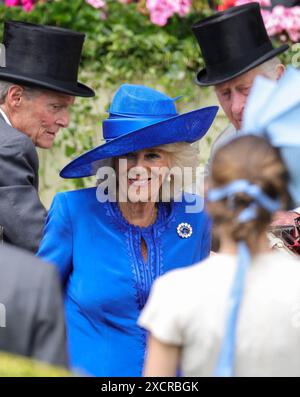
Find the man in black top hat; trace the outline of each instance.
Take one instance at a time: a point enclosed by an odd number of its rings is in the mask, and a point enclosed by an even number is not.
[[[236,135],[242,124],[243,113],[247,98],[255,78],[259,75],[275,80],[279,79],[285,70],[284,66],[276,56],[289,48],[285,43],[278,48],[273,47],[265,28],[258,3],[250,3],[242,6],[233,7],[223,12],[219,12],[195,24],[192,28],[199,44],[206,67],[197,73],[196,81],[199,86],[214,86],[217,97],[226,115],[231,123],[227,129],[221,133],[214,143],[211,152],[211,157],[217,148]],[[275,224],[292,224],[295,217],[300,216],[295,212],[279,212]],[[206,167],[205,175],[209,172],[210,160]]]
[[[35,146],[47,149],[52,147],[55,138],[60,129],[68,126],[70,106],[74,103],[75,96],[90,97],[94,96],[93,90],[77,81],[78,68],[84,39],[83,34],[61,28],[10,21],[5,23],[3,44],[1,50],[0,71],[0,224],[3,229],[3,237],[5,241],[31,251],[36,251],[41,238],[46,212],[39,198],[38,191],[38,158]]]
[[[284,67],[276,56],[288,48],[286,44],[274,49],[265,28],[258,3],[252,3],[241,6],[233,7],[223,12],[218,13],[195,24],[192,28],[200,46],[206,67],[197,73],[196,81],[199,86],[214,86],[220,104],[233,127],[229,135],[235,134],[241,127],[243,112],[247,97],[256,75],[263,75],[272,79],[278,79],[284,71]],[[228,134],[222,136],[221,142],[226,138]]]

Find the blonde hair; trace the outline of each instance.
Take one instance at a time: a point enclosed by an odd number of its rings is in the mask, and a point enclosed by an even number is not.
[[[164,201],[168,201],[179,195],[184,191],[188,190],[196,183],[197,169],[200,164],[199,142],[192,144],[185,142],[179,142],[175,143],[162,145],[156,148],[169,154],[170,158],[170,168],[171,172],[169,177],[171,181],[165,180],[161,187],[161,191],[163,195],[161,198]],[[191,171],[190,178],[186,179],[184,174],[185,169],[189,169]],[[166,184],[169,185],[169,189],[165,189]]]

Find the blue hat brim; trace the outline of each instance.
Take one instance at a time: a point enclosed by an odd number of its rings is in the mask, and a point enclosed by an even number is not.
[[[61,170],[60,175],[63,178],[80,178],[95,175],[99,166],[99,160],[115,157],[144,149],[177,142],[187,142],[192,143],[202,138],[208,131],[218,111],[218,106],[211,106],[175,116],[140,129],[130,132],[94,148],[76,158],[68,164]]]

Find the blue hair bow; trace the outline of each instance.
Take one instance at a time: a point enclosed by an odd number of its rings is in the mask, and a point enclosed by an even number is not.
[[[300,206],[300,174],[299,169],[300,147],[300,71],[290,66],[278,82],[270,80],[261,76],[256,78],[251,90],[243,116],[243,120],[242,133],[262,136],[268,140],[273,146],[278,148],[289,173],[288,189],[292,200],[290,204],[290,209]]]

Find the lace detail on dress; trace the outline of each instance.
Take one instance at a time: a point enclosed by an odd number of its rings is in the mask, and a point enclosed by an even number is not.
[[[151,287],[155,279],[164,273],[163,254],[161,239],[162,233],[174,223],[177,203],[168,204],[160,203],[158,207],[158,213],[156,222],[149,227],[143,228],[129,224],[122,214],[117,203],[111,202],[105,202],[105,212],[109,219],[122,233],[125,238],[128,256],[132,272],[132,282],[138,315],[143,308],[149,295]],[[146,352],[147,332],[143,329],[139,328],[139,332],[137,336],[140,342],[141,349],[140,354],[140,376],[142,376],[142,371]],[[147,245],[148,256],[146,263],[142,255],[141,244],[142,237]]]
[[[129,241],[128,248],[128,252],[130,259],[133,276],[133,279],[136,299],[139,311],[143,308],[144,304],[144,295],[145,287],[147,283],[147,276],[145,270],[144,263],[141,251],[141,234],[139,230],[134,230],[130,228],[129,236],[128,243]]]
[[[153,282],[161,273],[160,257],[157,253],[157,248],[161,246],[161,241],[158,239],[154,240],[154,232],[155,228],[138,228],[130,227],[130,246],[129,255],[131,259],[132,269],[134,280],[134,285],[136,289],[138,300],[137,298],[138,309],[141,310],[144,306],[148,297]],[[141,246],[142,240],[143,238],[147,246],[148,257],[146,263],[142,255]],[[160,272],[156,272],[158,268]]]
[[[113,202],[105,202],[106,214],[110,217],[125,236],[127,249],[128,254],[133,276],[133,284],[135,291],[136,302],[139,312],[143,308],[147,300],[152,285],[155,279],[163,273],[163,256],[161,244],[161,235],[174,219],[173,205],[169,210],[167,204],[159,203],[157,219],[154,224],[144,228],[130,224],[123,216],[117,203]],[[143,238],[147,246],[148,257],[145,263],[141,248]]]

